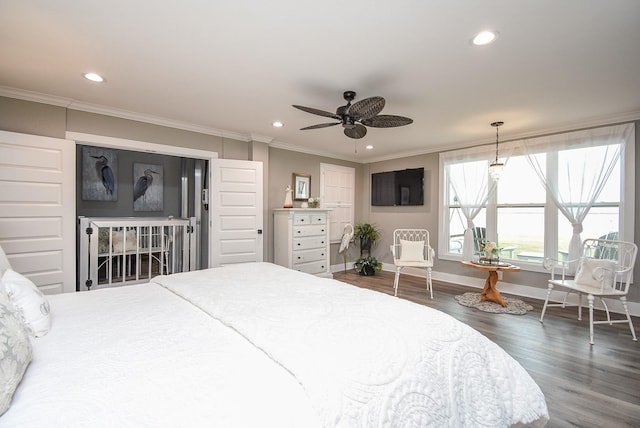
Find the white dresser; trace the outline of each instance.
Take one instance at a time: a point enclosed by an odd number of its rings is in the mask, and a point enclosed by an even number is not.
[[[316,275],[332,277],[330,266],[329,225],[330,210],[314,208],[302,209],[293,208],[289,209],[274,209],[274,263],[296,270]]]

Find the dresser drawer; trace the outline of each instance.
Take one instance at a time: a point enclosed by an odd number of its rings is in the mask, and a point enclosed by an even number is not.
[[[304,250],[297,250],[293,252],[293,261],[294,265],[297,264],[310,262],[317,261],[326,261],[326,248],[316,248],[318,249]]]
[[[296,213],[293,217],[293,225],[295,226],[304,225],[308,225],[312,223],[311,216],[311,214],[307,213],[299,213],[301,214]]]
[[[293,251],[310,249],[317,248],[327,248],[327,238],[324,236],[313,236],[311,237],[302,237],[293,239]]]
[[[319,261],[317,262],[313,262],[294,265],[293,268],[295,270],[307,273],[313,274],[325,272],[327,271],[327,264],[323,261]]]
[[[311,219],[311,224],[326,224],[326,222],[327,218],[326,213],[322,212],[323,213],[312,214],[310,215]]]
[[[307,236],[311,236],[326,235],[327,230],[326,225],[311,225],[309,226],[298,226],[293,228],[293,235],[294,239],[297,237]]]

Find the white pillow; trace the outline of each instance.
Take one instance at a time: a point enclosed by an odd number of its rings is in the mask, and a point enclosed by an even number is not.
[[[48,301],[43,294],[32,281],[9,268],[2,277],[2,283],[10,298],[17,309],[22,315],[25,323],[31,334],[36,337],[40,337],[46,335],[50,329],[50,310]]]
[[[14,305],[3,289],[0,292],[0,345],[0,393],[0,415],[6,412],[10,405],[16,389],[22,379],[25,372],[32,358],[32,345],[30,341],[24,324]]]
[[[610,260],[595,259],[589,258],[582,259],[577,271],[574,279],[576,284],[597,287],[601,287],[603,284],[610,287],[613,276],[613,272],[615,265],[614,261]]]
[[[135,252],[137,247],[136,236],[136,232],[135,228],[130,230],[126,231],[126,245],[125,252]],[[115,231],[112,236],[113,252],[117,253],[121,253],[123,250],[124,233],[121,231]]]
[[[424,241],[408,241],[400,239],[401,248],[400,249],[400,256],[399,260],[404,261],[424,261]]]

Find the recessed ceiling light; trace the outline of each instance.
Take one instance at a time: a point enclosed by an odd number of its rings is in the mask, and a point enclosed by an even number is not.
[[[375,147],[372,145],[367,145],[366,144],[365,149],[370,150],[371,150]]]
[[[276,121],[272,123],[272,126],[275,127],[283,127],[284,125],[283,123],[279,121]]]
[[[493,31],[482,31],[473,38],[472,43],[475,45],[485,45],[491,43],[495,41],[498,35],[498,33]]]
[[[91,81],[101,83],[99,82],[104,82],[104,78],[101,76],[95,73],[87,73],[83,76],[87,79]]]

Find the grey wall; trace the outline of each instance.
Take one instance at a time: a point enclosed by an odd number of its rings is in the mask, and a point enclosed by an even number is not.
[[[393,263],[389,248],[394,229],[408,227],[424,227],[430,231],[431,246],[438,249],[438,223],[439,157],[437,153],[427,155],[423,155],[372,163],[365,166],[362,178],[364,198],[362,202],[363,217],[359,217],[361,221],[368,221],[379,226],[382,231],[382,238],[372,253],[382,261],[388,263]],[[425,167],[425,207],[373,207],[369,205],[370,181],[370,173],[417,167]],[[504,272],[504,281],[542,288],[546,288],[549,275],[545,273],[522,271],[517,273]],[[441,260],[436,258],[434,270],[463,276],[481,278],[487,277],[485,273],[466,268],[456,261]],[[635,213],[640,212],[640,121],[636,121],[635,180]],[[640,302],[640,281],[636,280],[628,297],[630,301]],[[635,215],[634,225],[634,242],[640,243],[640,216]],[[636,279],[640,274],[640,257],[635,264]]]
[[[356,172],[355,216],[356,222],[363,217],[364,200],[368,201],[369,196],[362,191],[363,185],[362,180],[364,176],[362,172],[365,168],[362,164],[286,150],[275,148],[269,148],[268,200],[267,204],[269,208],[269,220],[273,219],[271,209],[282,208],[285,198],[285,190],[287,185],[293,185],[292,178],[293,173],[311,174],[311,197],[318,197],[320,192],[320,163],[326,163],[355,168]],[[331,248],[331,264],[337,264],[342,263],[342,256],[338,254],[338,244],[333,244]],[[269,241],[273,243],[273,231],[271,226],[268,230]],[[269,255],[268,260],[273,260],[273,248],[272,244],[269,248]],[[299,207],[302,201],[294,201],[294,207]]]
[[[118,197],[116,201],[95,201],[82,199],[82,182],[81,178],[82,160],[82,149],[86,146],[76,145],[76,164],[79,177],[76,181],[76,215],[88,217],[165,217],[172,216],[181,217],[181,190],[182,162],[180,157],[167,156],[130,151],[112,149],[117,155],[118,162],[117,177]],[[163,204],[163,210],[151,212],[134,211],[133,202],[133,193],[134,181],[139,177],[133,177],[133,163],[142,163],[162,166]],[[158,186],[158,178],[155,176],[153,184]]]
[[[272,260],[272,243],[271,210],[283,206],[285,185],[291,184],[291,174],[295,172],[311,174],[311,194],[316,197],[319,193],[319,166],[322,162],[354,167],[356,171],[356,201],[355,214],[356,222],[366,221],[376,223],[382,231],[382,238],[372,253],[385,262],[391,262],[389,247],[391,235],[395,228],[406,227],[425,227],[430,230],[432,247],[438,248],[438,195],[439,183],[437,154],[422,155],[368,164],[361,164],[274,148],[262,143],[240,141],[107,116],[67,109],[60,107],[9,98],[0,97],[0,130],[64,138],[66,130],[218,152],[221,158],[258,160],[264,162],[265,228],[265,260]],[[416,167],[425,167],[425,205],[420,207],[371,207],[369,203],[370,197],[370,173]],[[533,272],[521,272],[516,274],[505,273],[505,280],[545,288],[547,275]],[[640,212],[640,121],[636,121],[635,186],[635,212]],[[435,270],[467,276],[482,278],[482,273],[466,269],[456,262],[436,260]],[[640,216],[635,215],[635,243],[640,242]],[[631,291],[630,300],[640,302],[640,287],[634,286]],[[332,246],[332,263],[341,263],[336,246]],[[636,261],[636,275],[640,275],[640,261]]]

